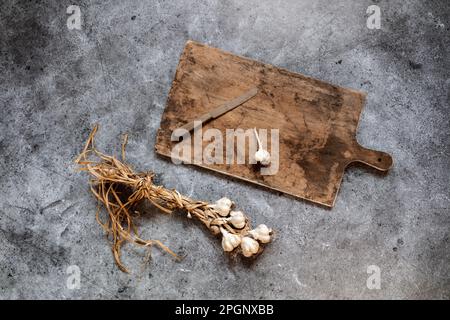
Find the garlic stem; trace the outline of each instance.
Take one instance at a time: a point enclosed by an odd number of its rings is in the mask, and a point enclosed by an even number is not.
[[[257,140],[258,146],[258,150],[262,149],[262,144],[261,142],[257,131],[255,127],[254,129],[254,132]]]

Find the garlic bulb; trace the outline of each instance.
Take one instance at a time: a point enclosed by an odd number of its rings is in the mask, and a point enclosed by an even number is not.
[[[270,242],[271,238],[270,233],[273,231],[264,224],[260,224],[254,229],[249,231],[249,233],[254,239],[258,240],[262,243],[266,243]]]
[[[241,241],[241,246],[242,252],[245,257],[251,257],[252,255],[257,253],[259,249],[259,243],[255,240],[249,237],[243,237]]]
[[[238,229],[242,229],[245,225],[246,223],[246,219],[244,214],[240,211],[231,211],[230,216],[231,217],[226,220],[228,221],[235,227]]]
[[[233,204],[231,200],[225,197],[224,197],[214,202],[216,203],[209,206],[214,209],[220,215],[224,217],[228,216],[229,213]]]
[[[241,242],[241,237],[238,235],[233,234],[222,228],[219,230],[221,231],[223,236],[222,241],[222,246],[224,250],[224,251],[229,252],[234,250]]]
[[[267,150],[263,149],[262,144],[261,142],[258,134],[256,128],[254,128],[254,132],[257,140],[258,145],[258,149],[255,154],[254,157],[257,162],[261,163],[261,165],[266,166],[270,164],[271,158],[270,154]]]
[[[233,204],[233,203],[230,199],[226,197],[222,197],[222,198],[216,201],[216,204],[219,204],[230,207],[231,208]]]
[[[266,166],[270,164],[270,154],[267,150],[263,149],[259,149],[255,154],[255,156],[254,156],[256,161],[261,163],[261,165]]]
[[[226,206],[215,204],[210,206],[220,215],[224,217],[228,216],[229,212],[230,212],[230,208]]]

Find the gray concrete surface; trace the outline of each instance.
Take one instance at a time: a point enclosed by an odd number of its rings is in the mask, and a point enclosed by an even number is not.
[[[449,75],[449,1],[297,1],[80,1],[2,1],[0,13],[0,119],[0,299],[159,298],[202,298],[345,299],[402,298],[448,299],[450,295],[449,138]],[[182,48],[188,38],[334,83],[368,92],[368,100],[361,119],[358,135],[360,144],[392,153],[396,166],[383,178],[359,167],[347,169],[335,208],[331,211],[311,204],[186,166],[177,166],[156,156],[153,150],[156,132]],[[114,264],[109,246],[94,218],[96,204],[88,190],[86,175],[76,172],[73,161],[94,123],[100,123],[98,146],[109,153],[117,151],[122,133],[130,133],[128,159],[138,170],[155,169],[162,183],[199,199],[214,199],[227,194],[258,223],[266,223],[278,231],[276,239],[254,264],[230,261],[223,253],[219,242],[192,222],[151,211],[139,224],[144,236],[160,239],[176,251],[189,254],[179,264],[166,254],[154,249],[153,261],[143,268],[144,252],[130,246],[124,248],[124,261],[133,271],[131,275],[120,272]],[[373,3],[381,7],[381,30],[369,30],[366,26],[366,8]],[[83,30],[68,30],[66,8],[71,4],[80,5]],[[68,290],[66,269],[70,264],[79,266],[82,275],[80,290]],[[381,290],[369,290],[366,285],[369,265],[379,266],[381,273]]]

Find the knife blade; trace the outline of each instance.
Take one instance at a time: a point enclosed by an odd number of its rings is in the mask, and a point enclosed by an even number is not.
[[[182,137],[199,126],[206,122],[219,117],[241,105],[256,95],[258,91],[256,87],[254,87],[240,96],[237,97],[222,104],[210,111],[201,115],[194,120],[189,122],[178,128],[173,131],[172,137],[178,139]],[[178,130],[180,132],[174,132]],[[179,129],[184,129],[182,131]]]

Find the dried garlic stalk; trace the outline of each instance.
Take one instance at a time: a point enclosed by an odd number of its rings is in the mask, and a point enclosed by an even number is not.
[[[170,213],[177,209],[185,211],[188,218],[195,218],[202,222],[214,235],[221,236],[223,250],[229,252],[241,252],[246,258],[259,254],[262,250],[261,244],[268,243],[271,239],[272,230],[263,224],[252,230],[248,218],[240,211],[231,211],[234,205],[230,199],[222,198],[211,205],[207,202],[194,200],[182,195],[177,190],[170,190],[153,183],[154,172],[136,173],[125,161],[126,136],[122,145],[122,161],[99,152],[94,146],[94,137],[99,126],[95,126],[90,135],[83,150],[75,162],[80,165],[80,169],[88,172],[91,176],[91,191],[100,203],[105,207],[107,214],[107,221],[101,221],[98,209],[96,219],[111,238],[114,258],[119,268],[125,272],[129,272],[122,263],[120,252],[123,242],[129,242],[146,247],[156,245],[176,258],[181,258],[158,240],[145,240],[140,238],[132,220],[137,216],[134,209],[139,202],[147,200],[165,213]]]

